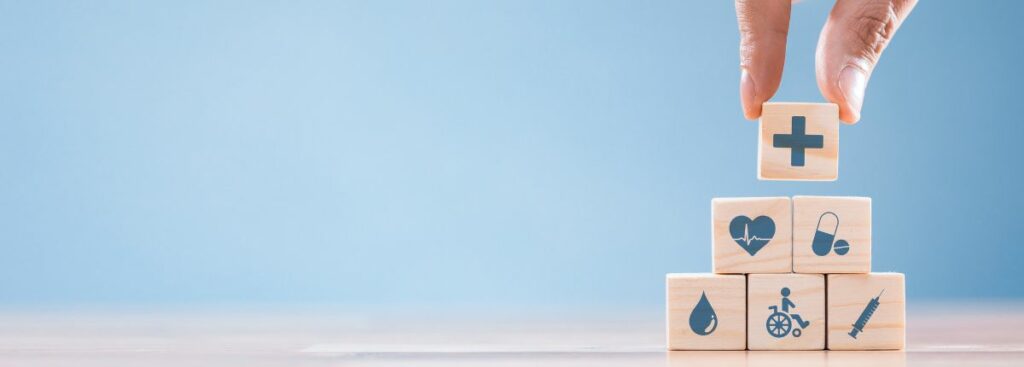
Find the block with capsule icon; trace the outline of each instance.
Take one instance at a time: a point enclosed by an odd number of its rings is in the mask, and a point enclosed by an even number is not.
[[[753,197],[751,198],[713,198],[712,203],[712,267],[714,273],[792,273],[792,221],[791,200],[787,197]]]
[[[786,103],[770,102],[763,104],[759,133],[758,178],[762,180],[799,180],[832,181],[838,178],[838,164],[839,120],[838,105],[830,103]]]
[[[744,350],[746,346],[746,281],[744,275],[702,274],[667,274],[666,279],[666,309],[668,350]]]
[[[747,291],[748,349],[753,350],[823,350],[825,346],[826,316],[825,301],[825,276],[821,274],[749,274],[748,278]]]
[[[793,271],[797,273],[867,273],[871,271],[872,240],[872,207],[870,198],[864,197],[795,196],[792,200],[793,204]]]
[[[905,345],[906,314],[905,307],[905,276],[900,273],[872,273],[868,274],[827,274],[828,350],[888,350],[903,349]]]

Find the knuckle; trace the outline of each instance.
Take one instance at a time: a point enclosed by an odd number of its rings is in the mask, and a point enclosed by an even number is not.
[[[879,57],[894,35],[899,21],[897,10],[892,1],[869,1],[864,4],[855,20],[849,24],[851,28],[849,34],[858,45],[857,52],[861,52],[860,56],[875,62]]]

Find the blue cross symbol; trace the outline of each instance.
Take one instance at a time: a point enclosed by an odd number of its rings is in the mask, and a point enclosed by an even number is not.
[[[796,166],[801,167],[805,165],[805,150],[810,148],[817,149],[823,148],[823,135],[806,135],[806,120],[804,116],[792,116],[792,134],[775,134],[773,137],[773,147],[778,148],[791,148],[791,166]]]

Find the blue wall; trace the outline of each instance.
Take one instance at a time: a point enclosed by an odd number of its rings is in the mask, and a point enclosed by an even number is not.
[[[831,184],[756,181],[756,124],[742,120],[738,99],[738,36],[731,1],[580,2],[521,1],[301,2],[15,2],[0,4],[0,294],[5,305],[112,303],[200,304],[210,302],[332,302],[371,305],[661,305],[664,273],[710,271],[709,211],[711,197],[812,194],[873,196],[874,200],[874,270],[906,272],[911,298],[1024,297],[1019,270],[1024,249],[1019,243],[1024,125],[1019,113],[1024,3],[1004,1],[975,6],[953,2],[923,2],[898,34],[872,79],[860,125],[842,127],[840,181]],[[813,74],[813,49],[831,3],[811,0],[795,6],[784,80],[776,101],[822,101]]]

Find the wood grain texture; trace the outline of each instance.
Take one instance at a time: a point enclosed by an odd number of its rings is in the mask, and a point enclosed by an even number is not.
[[[762,180],[803,180],[826,181],[836,180],[838,176],[838,157],[839,129],[838,106],[830,103],[786,103],[772,102],[763,104],[759,133],[758,178]],[[806,134],[823,135],[823,147],[818,149],[806,149],[805,166],[791,166],[791,148],[774,148],[773,143],[775,134],[792,134],[792,120],[793,116],[804,116],[806,121]]]
[[[753,350],[821,350],[825,348],[825,306],[825,276],[817,274],[749,274],[748,279],[747,317],[748,321],[748,349]],[[801,328],[800,336],[794,336],[792,331],[799,327],[796,320],[792,320],[792,330],[785,336],[780,338],[770,335],[765,324],[772,313],[771,306],[778,306],[778,311],[782,311],[782,297],[781,290],[787,287],[790,291],[789,299],[797,306],[789,308],[789,314],[796,314],[809,323],[805,328]]]
[[[864,197],[844,197],[794,196],[793,201],[793,271],[799,273],[869,273],[871,269],[872,243],[872,230],[871,199]],[[823,256],[817,255],[813,250],[813,241],[820,227],[824,234],[834,233],[833,241],[843,240],[849,244],[848,252],[841,255],[833,249]],[[834,213],[833,217],[825,213]]]
[[[746,285],[745,276],[739,275],[702,274],[667,274],[666,279],[668,350],[743,350],[746,346]],[[706,295],[718,319],[718,324],[712,333],[705,335],[696,334],[691,329],[689,323],[690,313],[701,299],[702,294]]]
[[[712,200],[712,269],[716,273],[790,273],[792,269],[792,227],[791,200],[787,197],[765,197],[761,198],[716,198]],[[775,234],[767,244],[753,255],[744,250],[734,239],[729,230],[730,222],[736,217],[742,215],[752,219],[761,216],[767,216],[775,222]]]
[[[0,366],[77,366],[86,367],[189,366],[193,367],[250,366],[324,367],[413,366],[549,366],[714,367],[725,366],[776,367],[819,366],[881,367],[1020,366],[1024,356],[1024,300],[975,299],[956,301],[913,300],[907,304],[907,345],[903,351],[665,351],[665,307],[661,303],[637,308],[609,307],[608,301],[591,303],[588,307],[541,309],[516,306],[476,308],[429,307],[391,308],[358,308],[337,304],[312,307],[250,304],[232,306],[175,308],[104,307],[19,310],[8,308],[0,311]]]
[[[905,345],[906,313],[905,306],[905,276],[899,273],[872,273],[870,274],[844,274],[827,276],[828,298],[828,349],[833,350],[871,350],[902,349]],[[873,297],[879,297],[879,305],[855,339],[849,335],[858,319]]]

